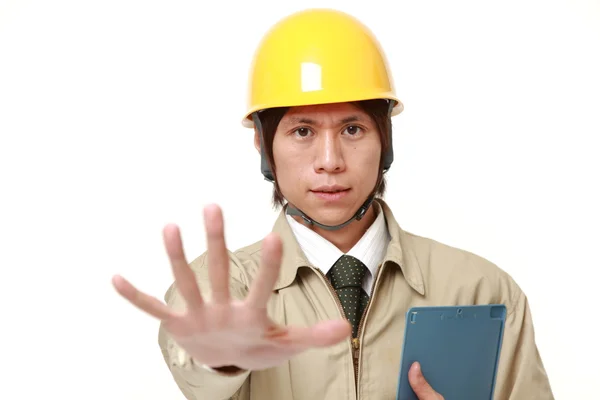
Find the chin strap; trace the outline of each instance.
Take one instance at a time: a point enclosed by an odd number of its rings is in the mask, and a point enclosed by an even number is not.
[[[375,198],[375,194],[371,194],[367,200],[357,211],[350,219],[343,223],[338,225],[325,225],[318,222],[314,220],[308,216],[303,212],[297,208],[289,204],[290,203],[286,204],[285,209],[286,214],[292,216],[298,216],[302,218],[307,224],[316,226],[325,230],[333,231],[334,230],[338,230],[346,226],[355,220],[359,220],[362,219],[368,210]]]

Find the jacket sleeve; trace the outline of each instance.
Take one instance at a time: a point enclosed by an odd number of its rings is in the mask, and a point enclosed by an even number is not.
[[[159,330],[158,341],[164,359],[177,386],[188,400],[217,400],[234,399],[244,400],[249,399],[250,371],[241,371],[237,373],[229,374],[210,370],[195,362],[170,336],[161,324]],[[234,261],[234,256],[230,252],[230,291],[232,298],[242,299],[246,296],[248,291],[247,278],[239,262]],[[203,254],[191,263],[190,265],[196,276],[201,293],[205,301],[210,299],[210,286],[207,266],[205,262],[207,254]],[[165,301],[171,307],[177,310],[185,310],[185,302],[174,282],[165,293]]]
[[[494,400],[519,400],[523,399],[534,400],[553,400],[554,398],[548,378],[536,344],[532,317],[526,296],[515,283],[512,295],[514,299],[510,309],[507,304],[507,315],[501,352]]]

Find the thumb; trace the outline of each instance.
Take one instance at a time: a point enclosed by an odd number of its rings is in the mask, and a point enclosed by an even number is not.
[[[413,390],[419,399],[420,400],[443,400],[443,397],[434,390],[426,380],[422,372],[420,364],[418,362],[414,362],[409,371],[409,382]]]
[[[327,347],[336,344],[349,337],[352,333],[351,326],[348,321],[344,319],[338,320],[322,321],[310,327],[294,326],[285,327],[284,334],[272,335],[270,338],[280,345],[303,349],[314,347]]]

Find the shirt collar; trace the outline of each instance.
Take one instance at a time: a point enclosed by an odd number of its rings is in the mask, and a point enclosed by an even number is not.
[[[383,259],[385,255],[388,244],[390,240],[390,236],[386,225],[385,216],[379,204],[375,202],[373,204],[377,216],[375,220],[361,238],[346,254],[355,257],[365,264],[370,272],[371,277],[375,276],[376,270]],[[297,240],[300,247],[306,256],[307,260],[314,266],[320,268],[325,275],[333,265],[344,253],[330,242],[306,226],[300,223],[290,216],[286,214],[286,218]]]
[[[407,283],[417,292],[424,296],[426,290],[423,275],[423,271],[416,253],[418,249],[414,248],[412,235],[406,232],[400,227],[387,203],[381,199],[374,200],[381,206],[389,234],[391,238],[382,264],[392,264],[401,269]],[[282,210],[273,225],[272,232],[278,234],[282,240],[283,250],[280,274],[275,284],[274,290],[279,290],[285,288],[293,283],[300,268],[309,267],[310,263],[300,247],[286,218],[285,210]]]

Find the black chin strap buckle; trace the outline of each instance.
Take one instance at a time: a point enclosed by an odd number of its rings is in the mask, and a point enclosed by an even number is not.
[[[362,206],[358,211],[355,217],[357,221],[358,220],[361,220],[364,215],[365,215],[368,208],[369,207]]]
[[[301,217],[307,224],[312,225],[313,225],[313,221],[308,217],[304,214],[302,213]]]

